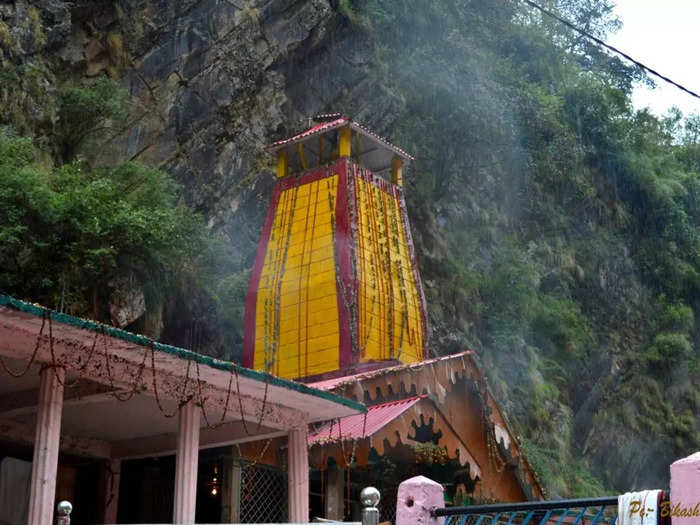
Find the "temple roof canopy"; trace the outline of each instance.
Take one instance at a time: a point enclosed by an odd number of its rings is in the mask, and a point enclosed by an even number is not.
[[[271,152],[286,151],[288,155],[290,168],[293,173],[305,170],[305,159],[319,159],[319,164],[323,164],[325,160],[332,160],[334,151],[338,150],[338,129],[349,127],[353,135],[353,156],[360,165],[374,172],[379,173],[390,168],[394,158],[400,158],[405,164],[415,159],[411,155],[387,140],[374,133],[364,126],[339,113],[337,114],[320,115],[313,118],[317,123],[306,130],[291,137],[279,140],[269,146]],[[303,158],[299,151],[303,152]]]
[[[359,414],[342,418],[323,424],[309,434],[308,443],[310,447],[360,441],[362,446],[374,448],[380,456],[391,455],[391,451],[401,444],[411,446],[434,439],[440,441],[440,446],[444,448],[447,457],[457,460],[463,466],[468,465],[471,479],[481,478],[481,468],[469,449],[437,405],[427,395],[420,395],[370,406],[365,414]],[[430,437],[425,440],[425,430]],[[360,456],[369,457],[366,452]]]
[[[311,382],[308,386],[342,395],[350,399],[361,400],[367,405],[367,413],[336,419],[315,428],[309,437],[314,465],[322,465],[325,457],[332,456],[342,466],[344,459],[344,451],[357,441],[357,456],[367,461],[369,448],[374,449],[379,456],[403,453],[398,446],[432,442],[445,450],[449,459],[458,459],[462,466],[468,463],[471,479],[479,477],[485,485],[502,484],[504,468],[514,471],[511,490],[520,491],[528,499],[543,497],[545,493],[538,477],[525,455],[520,439],[512,430],[486,383],[485,375],[474,351],[467,350],[455,354],[379,368],[349,375]],[[399,461],[411,461],[404,457]]]
[[[93,457],[112,458],[138,457],[171,453],[175,450],[178,408],[191,400],[202,407],[200,446],[205,447],[249,441],[282,435],[304,423],[361,413],[366,409],[362,404],[300,384],[181,348],[156,342],[140,335],[54,311],[0,294],[0,413],[0,440],[25,443],[33,437],[38,401],[40,369],[65,368],[65,392],[63,398],[61,429],[65,452]]]

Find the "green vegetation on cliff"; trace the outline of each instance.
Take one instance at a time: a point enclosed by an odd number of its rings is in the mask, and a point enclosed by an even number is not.
[[[673,113],[663,120],[631,107],[631,81],[644,79],[641,73],[608,56],[572,32],[514,2],[443,2],[360,0],[339,3],[348,21],[376,41],[376,68],[387,89],[405,105],[392,128],[397,141],[418,157],[406,192],[434,329],[433,350],[440,354],[464,345],[476,348],[490,372],[491,384],[514,418],[529,451],[554,495],[601,493],[602,487],[622,489],[665,480],[669,462],[700,447],[700,403],[699,342],[695,311],[700,307],[700,188],[698,120]],[[617,25],[605,0],[549,3],[567,17],[601,36]]]
[[[86,161],[73,158],[76,151],[88,151],[102,132],[124,116],[127,108],[124,94],[114,81],[102,78],[61,91],[57,101],[60,120],[55,141],[62,164],[52,163],[50,152],[42,151],[31,140],[0,130],[0,291],[17,297],[42,303],[55,309],[155,335],[160,333],[164,309],[204,307],[209,317],[219,318],[219,339],[202,337],[200,326],[186,325],[184,333],[169,333],[170,340],[179,340],[191,346],[206,344],[210,352],[231,357],[229,347],[236,342],[225,338],[232,324],[227,310],[236,310],[230,299],[231,277],[226,269],[232,258],[230,250],[206,229],[203,219],[187,208],[179,197],[180,189],[166,172],[142,164],[127,162],[111,167],[93,168]]]
[[[125,164],[112,169],[88,170],[76,162],[53,168],[39,164],[36,151],[29,140],[0,134],[0,272],[0,286],[5,291],[65,310],[99,319],[106,318],[100,310],[107,292],[119,272],[151,287],[153,297],[174,278],[202,248],[203,238],[195,217],[181,205],[175,204],[174,185],[163,172],[135,164]]]

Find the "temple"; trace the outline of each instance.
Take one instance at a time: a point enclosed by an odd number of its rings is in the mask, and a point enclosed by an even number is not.
[[[442,483],[449,503],[519,501],[544,498],[544,491],[486,383],[477,355],[470,351],[429,359],[427,311],[403,193],[403,171],[413,159],[409,154],[344,115],[320,115],[309,129],[270,145],[277,158],[277,178],[263,230],[247,296],[243,365],[307,383],[316,388],[368,405],[367,413],[335,418],[312,428],[308,437],[311,471],[310,515],[340,520],[358,518],[359,491],[368,484],[378,487],[385,498],[394,499],[399,481],[422,473]],[[394,504],[381,506],[382,521],[393,522]]]
[[[338,418],[312,427],[308,438],[311,475],[311,509],[330,519],[343,519],[356,516],[359,510],[356,499],[363,486],[376,486],[385,498],[395,501],[399,482],[422,474],[443,484],[446,505],[462,505],[544,499],[545,493],[506,417],[488,388],[484,374],[473,351],[459,353],[408,364],[395,365],[358,374],[316,382],[308,385],[367,405],[367,413]],[[380,507],[382,521],[394,523],[394,505]]]

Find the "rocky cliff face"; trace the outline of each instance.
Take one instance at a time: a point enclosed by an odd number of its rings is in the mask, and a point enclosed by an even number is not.
[[[102,74],[116,78],[127,92],[132,105],[126,127],[100,143],[96,151],[82,152],[98,165],[133,160],[157,166],[171,174],[183,188],[183,195],[189,207],[204,216],[210,228],[230,241],[241,257],[235,263],[243,279],[252,262],[273,179],[271,160],[264,147],[281,135],[305,125],[307,117],[321,111],[341,109],[380,129],[389,129],[401,102],[382,92],[371,71],[374,50],[368,37],[351,30],[345,18],[326,0],[299,1],[191,0],[180,2],[143,0],[70,2],[58,0],[28,3],[23,0],[0,3],[0,41],[6,81],[0,88],[2,107],[13,115],[9,122],[19,131],[40,137],[39,141],[52,147],[52,136],[57,126],[55,92],[60,85],[79,82]],[[193,313],[197,305],[167,305],[162,315],[149,315],[141,330],[185,344],[178,334],[180,318]]]
[[[185,188],[184,194],[190,206],[205,215],[213,229],[224,231],[248,253],[257,240],[260,215],[251,216],[250,199],[259,199],[261,209],[266,202],[271,169],[264,147],[275,137],[303,125],[304,117],[337,106],[376,127],[387,129],[395,118],[397,101],[382,95],[369,74],[374,51],[367,38],[350,31],[347,23],[326,0],[288,2],[236,0],[83,2],[49,1],[0,3],[0,37],[13,71],[34,67],[41,69],[34,90],[23,77],[17,84],[29,94],[13,108],[25,119],[26,130],[49,136],[56,121],[50,93],[60,84],[107,73],[119,79],[133,102],[127,130],[103,144],[96,162],[103,163],[129,159],[157,165],[170,172]],[[251,227],[244,228],[239,216]]]
[[[306,123],[305,116],[340,107],[380,126],[388,127],[396,115],[396,102],[387,96],[367,96],[380,90],[370,75],[373,50],[368,39],[351,31],[345,19],[325,0],[291,2],[207,1],[174,3],[122,2],[116,12],[107,4],[99,30],[87,38],[91,17],[73,23],[85,28],[76,32],[83,49],[104,49],[84,65],[88,72],[116,68],[134,103],[128,130],[107,144],[111,154],[99,156],[102,162],[129,159],[156,165],[173,175],[184,188],[183,194],[190,208],[204,215],[211,229],[225,236],[240,255],[239,268],[243,280],[252,263],[273,180],[270,157],[264,147],[283,133],[290,133]],[[177,334],[168,329],[184,314],[178,307],[164,311],[165,336],[177,341]],[[118,47],[109,42],[122,42]]]

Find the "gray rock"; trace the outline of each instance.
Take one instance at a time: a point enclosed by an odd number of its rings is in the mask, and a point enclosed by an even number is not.
[[[124,277],[114,281],[109,284],[114,288],[109,298],[109,306],[110,318],[113,325],[120,328],[124,328],[140,318],[146,311],[145,295],[140,285],[135,282],[133,278]]]

